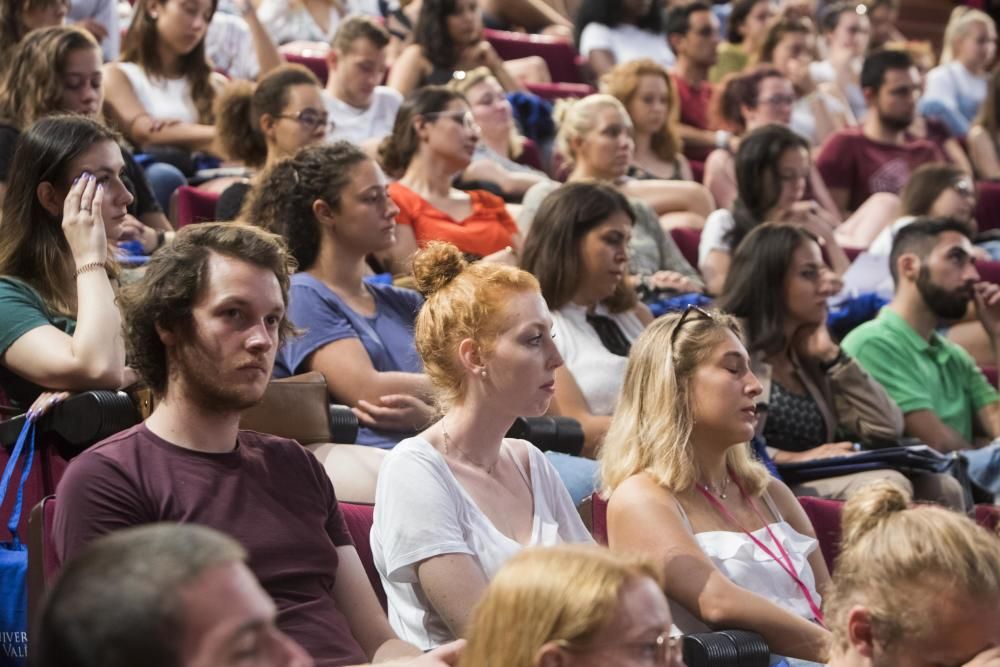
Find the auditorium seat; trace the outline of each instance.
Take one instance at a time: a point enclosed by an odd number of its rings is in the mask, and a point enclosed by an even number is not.
[[[29,638],[34,635],[30,627],[37,619],[43,597],[49,583],[57,574],[61,565],[58,558],[52,534],[52,524],[56,507],[56,497],[50,494],[31,509],[27,535],[28,557],[28,602]]]
[[[697,269],[698,265],[698,249],[700,242],[701,234],[701,230],[683,227],[671,228],[671,236],[681,253],[691,266]]]
[[[568,98],[581,98],[597,92],[596,88],[587,84],[581,83],[567,83],[555,82],[553,83],[527,83],[526,86],[529,91],[542,98],[551,101]]]
[[[841,516],[844,503],[840,501],[804,496],[797,499],[805,511],[816,533],[824,559],[830,572],[833,572],[835,560],[840,551],[841,533]]]
[[[387,610],[387,598],[374,562],[370,541],[370,535],[374,518],[374,504],[338,503],[357,551],[373,589],[383,609]]]
[[[503,60],[510,60],[533,56],[544,58],[554,82],[577,83],[586,83],[581,73],[581,60],[572,44],[564,40],[548,36],[489,29],[484,29],[483,34]]]
[[[179,229],[189,224],[214,221],[216,205],[220,195],[189,186],[181,186],[175,191],[176,201],[176,221],[175,228]]]

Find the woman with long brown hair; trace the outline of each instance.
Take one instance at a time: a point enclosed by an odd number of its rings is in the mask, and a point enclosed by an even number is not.
[[[105,66],[106,90],[105,111],[128,139],[137,146],[176,146],[190,152],[212,150],[215,138],[213,104],[217,94],[225,83],[224,77],[214,73],[205,53],[205,36],[216,7],[216,0],[138,0],[124,43],[120,61]]]
[[[108,246],[117,240],[132,197],[122,181],[124,162],[116,134],[94,120],[73,116],[56,116],[40,120],[20,136],[14,158],[19,168],[12,173],[3,205],[0,242],[0,386],[15,409],[27,408],[46,390],[118,389],[125,379],[125,355],[114,285],[116,266]]]

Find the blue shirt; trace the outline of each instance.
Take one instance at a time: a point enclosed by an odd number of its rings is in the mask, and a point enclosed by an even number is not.
[[[414,345],[414,321],[424,299],[416,292],[384,284],[365,284],[376,304],[376,317],[369,318],[355,312],[336,294],[320,281],[307,273],[298,273],[292,276],[289,298],[289,319],[304,333],[288,340],[276,356],[274,377],[285,377],[309,371],[305,364],[312,354],[328,344],[348,338],[358,338],[368,354],[374,369],[380,372],[399,372],[422,373],[423,367]],[[361,426],[356,443],[390,449],[400,440],[413,434],[372,429]]]

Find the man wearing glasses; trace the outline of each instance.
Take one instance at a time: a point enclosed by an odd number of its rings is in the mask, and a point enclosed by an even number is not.
[[[820,151],[816,164],[838,207],[846,213],[854,211],[875,192],[900,193],[913,171],[922,164],[948,161],[941,149],[932,141],[914,138],[906,132],[914,119],[919,93],[919,74],[910,56],[902,51],[884,50],[868,56],[863,64],[860,80],[868,110],[860,127],[841,130],[831,135]]]

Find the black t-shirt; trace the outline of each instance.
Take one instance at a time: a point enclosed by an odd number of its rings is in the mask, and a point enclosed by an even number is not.
[[[125,174],[123,180],[127,189],[133,194],[133,202],[127,207],[128,213],[137,218],[149,213],[157,213],[163,211],[156,199],[141,167],[135,162],[131,152],[122,147],[122,153],[125,165]],[[11,125],[0,124],[0,183],[7,184],[10,169],[20,131]]]

